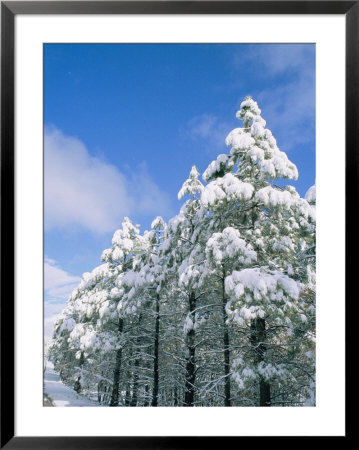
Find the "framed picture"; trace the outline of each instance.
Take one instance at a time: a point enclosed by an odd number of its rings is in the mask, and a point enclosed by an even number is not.
[[[354,270],[344,247],[354,234],[353,220],[345,220],[350,205],[357,200],[358,96],[358,1],[293,2],[289,1],[205,1],[21,2],[1,2],[1,219],[1,448],[198,448],[215,439],[261,436],[345,436],[345,289],[349,292]]]

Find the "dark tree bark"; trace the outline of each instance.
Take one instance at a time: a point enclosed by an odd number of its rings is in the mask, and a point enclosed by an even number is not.
[[[116,407],[118,406],[119,396],[119,388],[120,374],[122,359],[122,348],[121,348],[116,351],[116,356],[114,372],[113,383],[112,396],[111,394],[110,406]],[[120,318],[118,324],[118,330],[119,334],[121,334],[123,330],[123,319]]]
[[[83,366],[85,362],[84,352],[82,350],[81,352],[79,362],[79,366],[82,367],[83,367]]]
[[[74,388],[73,389],[79,394],[81,391],[81,386],[80,379],[81,377],[79,376],[76,381],[74,385]]]
[[[192,327],[188,332],[186,337],[188,354],[187,359],[186,367],[185,384],[185,393],[184,406],[194,406],[195,380],[196,373],[195,362],[195,331]],[[194,292],[191,292],[189,296],[189,312],[191,316],[193,322],[194,320],[193,312],[195,309],[196,301]]]
[[[133,384],[133,392],[131,401],[130,406],[137,406],[138,396],[138,376],[139,358],[137,354],[138,351],[136,347],[135,349],[135,358],[134,362],[133,379],[134,379]],[[138,325],[140,329],[142,319],[142,315],[141,314],[139,315],[138,324]],[[139,337],[136,340],[136,346],[137,348],[139,346],[141,341]]]
[[[149,406],[149,387],[147,383],[145,386],[145,398],[144,405],[142,405],[146,407]]]
[[[271,406],[270,386],[269,383],[268,383],[263,380],[261,380],[260,383],[260,406],[264,406],[268,407]]]
[[[131,390],[132,370],[132,349],[129,350],[128,360],[128,364],[125,377],[126,381],[125,401],[125,406],[130,406],[131,404]]]
[[[222,283],[222,306],[223,328],[223,333],[224,355],[224,363],[225,385],[225,391],[224,406],[231,406],[231,396],[230,375],[229,377],[230,369],[230,361],[229,338],[229,332],[227,322],[226,324],[227,319],[227,315],[225,307],[227,302],[225,294],[225,287],[224,282],[225,280],[223,272]]]
[[[138,400],[137,396],[138,388],[138,372],[139,360],[140,359],[136,358],[134,364],[134,373],[133,378],[134,376],[133,387],[133,391],[130,406],[137,406],[137,402]]]
[[[175,387],[174,390],[174,406],[178,406],[178,398],[177,387]]]
[[[251,326],[251,341],[254,348],[255,354],[255,361],[258,363],[264,361],[266,349],[265,343],[266,337],[266,332],[265,330],[266,324],[264,319],[257,318],[252,321]],[[268,407],[271,405],[270,388],[270,384],[265,381],[266,380],[261,379],[259,388],[260,400],[260,406],[264,406]]]
[[[156,300],[156,315],[155,326],[154,349],[154,357],[153,378],[154,382],[153,383],[153,392],[151,406],[158,406],[159,379],[159,330],[160,320],[159,315],[160,307],[159,300],[159,296],[157,293]]]

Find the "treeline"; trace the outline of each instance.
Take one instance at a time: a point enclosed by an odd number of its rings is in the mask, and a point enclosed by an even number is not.
[[[64,311],[56,323],[52,342],[48,354],[65,383],[102,404],[112,406],[298,406],[315,404],[315,186],[302,199],[293,186],[280,187],[274,183],[279,179],[297,179],[297,168],[278,147],[261,114],[256,102],[249,97],[242,102],[237,117],[244,122],[243,127],[234,129],[225,139],[230,153],[221,155],[207,167],[200,182],[198,170],[193,167],[178,196],[187,198],[179,213],[166,224],[161,217],[155,218],[150,230],[141,234],[138,226],[125,217],[122,227],[114,233],[111,247],[103,252],[101,265],[84,275],[79,286],[72,294]]]

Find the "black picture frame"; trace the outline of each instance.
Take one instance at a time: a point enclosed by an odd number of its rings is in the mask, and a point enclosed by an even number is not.
[[[14,118],[16,113],[14,103],[14,17],[19,14],[302,14],[336,14],[345,15],[346,25],[346,192],[346,299],[352,290],[355,277],[355,264],[350,264],[350,257],[355,249],[356,222],[349,219],[349,205],[358,205],[359,105],[359,1],[255,1],[150,1],[1,1],[1,255],[1,438],[0,447],[8,449],[110,449],[121,448],[125,449],[138,448],[150,449],[165,448],[201,448],[205,446],[223,444],[234,437],[85,437],[27,437],[14,435],[15,410],[14,374],[14,306],[15,288],[14,259],[14,222]],[[348,427],[346,427],[346,437],[348,437]]]

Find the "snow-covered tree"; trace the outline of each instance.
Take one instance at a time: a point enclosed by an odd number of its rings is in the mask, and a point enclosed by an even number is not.
[[[201,271],[201,263],[203,259],[201,253],[200,237],[203,227],[204,213],[202,209],[199,196],[204,186],[198,179],[199,173],[194,165],[188,178],[184,183],[178,194],[179,199],[186,195],[190,197],[181,208],[180,213],[169,222],[163,246],[167,259],[166,269],[174,274],[178,296],[178,300],[186,305],[184,309],[187,313],[183,328],[186,349],[185,364],[185,385],[184,406],[194,406],[195,397],[196,361],[196,342],[195,317],[196,303],[200,295],[198,284]]]
[[[165,278],[165,274],[163,270],[163,264],[159,257],[159,247],[163,240],[163,235],[166,225],[161,217],[157,217],[152,223],[150,232],[145,233],[143,238],[141,251],[136,256],[134,261],[132,270],[128,271],[120,281],[121,285],[126,289],[122,302],[126,305],[125,308],[138,313],[139,317],[143,317],[143,313],[149,314],[150,318],[154,318],[153,355],[153,369],[152,392],[151,406],[157,406],[159,393],[159,350],[160,308],[161,295]],[[148,359],[148,354],[143,352],[143,343],[137,340],[137,356],[135,360],[135,366],[139,364],[140,359]],[[146,341],[151,338],[147,332]],[[151,328],[151,324],[146,326]]]
[[[204,184],[200,181],[198,169],[193,166],[177,197],[186,199],[178,214],[166,224],[160,216],[154,220],[149,231],[143,232],[127,218],[113,236],[111,247],[103,252],[101,265],[83,276],[78,288],[73,291],[66,307],[56,323],[49,355],[63,381],[82,393],[112,406],[282,406],[315,404],[315,188],[311,187],[303,199],[285,180],[295,180],[298,175],[297,168],[279,148],[266,123],[256,102],[248,96],[242,103],[236,117],[243,121],[243,127],[232,130],[225,140],[230,152],[221,154],[208,167],[203,174]]]
[[[307,321],[307,314],[300,302],[301,286],[297,276],[299,255],[308,245],[308,235],[312,234],[315,218],[311,207],[306,200],[301,198],[292,185],[282,188],[273,183],[279,179],[296,179],[298,175],[295,165],[291,163],[285,153],[279,150],[272,134],[268,129],[256,102],[248,97],[242,103],[236,116],[244,122],[243,128],[236,128],[228,136],[226,141],[231,153],[221,155],[205,170],[204,179],[209,182],[202,194],[202,201],[213,218],[213,230],[230,224],[232,233],[236,233],[243,249],[247,251],[230,266],[225,281],[225,291],[229,298],[226,307],[229,320],[235,322],[243,331],[247,330],[247,347],[243,349],[243,357],[238,356],[233,365],[234,370],[233,377],[242,391],[248,385],[259,384],[258,402],[262,406],[269,406],[271,402],[270,385],[282,386],[294,377],[286,351],[281,351],[289,345],[288,338],[299,323]]]
[[[120,373],[122,361],[123,344],[121,341],[123,338],[124,318],[134,312],[133,308],[128,307],[124,298],[124,292],[121,282],[127,271],[131,270],[133,266],[133,262],[136,254],[141,251],[141,246],[142,240],[139,234],[139,227],[133,224],[129,218],[125,217],[122,228],[115,232],[112,241],[112,247],[105,250],[102,255],[102,260],[107,262],[112,269],[116,271],[116,286],[111,290],[110,295],[112,301],[116,307],[117,317],[117,335],[120,342],[116,347],[116,358],[113,379],[113,385],[110,406],[117,406],[119,401],[119,393]],[[103,310],[103,317],[106,317],[107,310]],[[108,303],[109,312],[111,312],[112,307]]]

